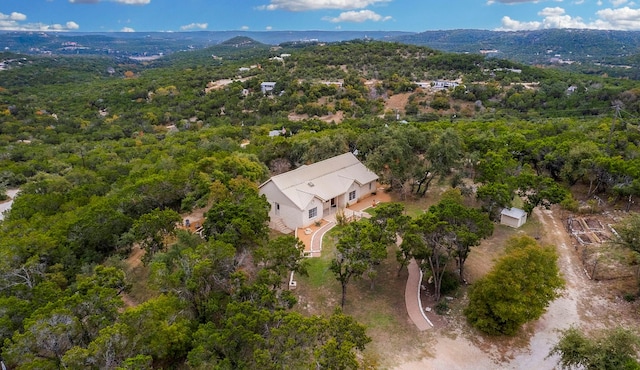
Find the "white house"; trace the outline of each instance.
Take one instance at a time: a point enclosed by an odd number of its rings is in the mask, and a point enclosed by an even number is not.
[[[527,214],[524,210],[517,208],[514,207],[510,208],[506,208],[502,210],[501,215],[501,224],[516,228],[521,226],[526,223],[527,219]]]
[[[270,227],[277,229],[276,225],[282,224],[291,229],[307,227],[338,209],[347,207],[376,192],[378,176],[361,163],[352,153],[346,153],[335,157],[309,165],[305,165],[291,171],[273,177],[259,186],[259,193],[265,195],[271,206],[269,214],[270,218]]]
[[[261,85],[261,90],[263,94],[265,94],[274,90],[276,83],[277,82],[262,82]]]
[[[438,90],[448,89],[458,87],[459,85],[460,84],[454,81],[438,80],[439,81],[434,81],[433,85],[433,89]]]

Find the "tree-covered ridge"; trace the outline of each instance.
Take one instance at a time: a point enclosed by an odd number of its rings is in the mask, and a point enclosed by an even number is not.
[[[639,193],[638,129],[631,119],[637,107],[635,82],[575,75],[398,44],[360,41],[292,49],[260,50],[245,59],[207,57],[208,63],[117,64],[111,74],[109,60],[98,58],[26,58],[32,62],[0,73],[10,78],[0,91],[0,184],[22,189],[0,227],[0,317],[3,358],[13,367],[169,367],[184,364],[198,368],[286,367],[295,360],[326,368],[357,367],[358,353],[368,341],[364,328],[340,311],[329,317],[304,317],[292,311],[296,300],[283,282],[287,271],[305,271],[295,238],[269,239],[266,223],[269,204],[257,193],[257,185],[273,174],[351,151],[380,176],[381,181],[401,197],[428,196],[434,184],[448,183],[459,191],[406,226],[407,243],[400,258],[419,255],[428,263],[446,260],[457,260],[461,271],[469,249],[491,234],[487,214],[462,205],[462,196],[475,196],[491,217],[499,207],[509,206],[517,193],[525,198],[527,210],[562,202],[568,209],[577,205],[567,188],[578,183],[589,191],[576,197],[599,195],[630,206]],[[399,93],[421,94],[413,83],[421,79],[455,78],[469,87],[423,96],[429,106],[438,97],[453,105],[468,99],[481,101],[477,114],[453,118],[443,108],[425,119],[425,113],[401,114],[402,121],[385,111],[385,100]],[[366,251],[372,266],[394,240],[378,228],[392,217],[378,214],[372,222],[347,227],[338,248],[347,258],[355,243]],[[132,285],[117,265],[135,244],[145,248],[151,298],[131,308],[123,308],[119,295]],[[208,206],[202,236],[174,230],[180,213]],[[342,111],[347,116],[340,124],[328,123],[312,117],[324,115],[324,110]],[[73,75],[80,83],[55,84],[46,77],[57,72]],[[309,119],[289,121],[291,111],[309,112],[312,107],[320,111]],[[274,94],[262,94],[260,82],[276,81]],[[614,120],[610,106],[616,99],[625,104]],[[220,88],[204,91],[210,81],[231,80]],[[585,87],[574,95],[567,94],[565,85]],[[318,81],[339,79],[343,86],[328,86]],[[286,134],[269,138],[270,131],[284,128]],[[518,75],[497,68],[522,68]],[[539,87],[530,91],[522,84],[537,82]],[[31,77],[32,68],[44,71],[41,77]],[[352,275],[370,273],[360,266]],[[380,81],[373,89],[367,82],[373,79]],[[13,80],[28,77],[28,84]],[[459,98],[471,92],[475,98]],[[241,331],[231,330],[246,322]]]

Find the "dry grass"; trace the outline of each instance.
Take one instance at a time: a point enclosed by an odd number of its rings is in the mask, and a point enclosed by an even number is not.
[[[378,266],[378,275],[374,279],[373,288],[370,280],[366,278],[356,279],[349,283],[347,290],[347,303],[343,311],[352,316],[359,322],[366,325],[368,334],[372,339],[365,352],[365,358],[369,364],[373,364],[384,369],[409,357],[421,358],[428,354],[428,345],[433,337],[433,332],[419,332],[407,316],[404,298],[404,292],[407,278],[406,269],[397,277],[398,264],[395,260],[395,248],[390,248],[388,258]],[[308,277],[297,277],[298,285],[296,292],[299,299],[297,310],[307,314],[330,314],[340,306],[341,294],[341,287],[329,267],[334,254],[336,237],[338,229],[337,227],[325,236],[323,247],[322,257],[312,259]]]

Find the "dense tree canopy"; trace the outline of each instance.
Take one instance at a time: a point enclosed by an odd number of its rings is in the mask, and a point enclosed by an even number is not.
[[[556,251],[551,247],[540,247],[535,240],[527,236],[511,238],[506,248],[506,253],[496,264],[490,273],[475,283],[472,287],[469,297],[469,303],[464,312],[471,325],[488,334],[495,335],[501,334],[508,335],[514,335],[524,323],[538,319],[545,311],[550,302],[556,298],[564,284],[558,269]]]
[[[637,353],[640,348],[640,337],[627,329],[617,328],[598,332],[595,337],[590,337],[573,327],[562,332],[561,338],[551,350],[550,355],[560,355],[559,365],[569,369],[579,367],[589,370],[640,369]]]
[[[0,340],[3,360],[12,368],[108,368],[235,367],[287,367],[296,359],[305,365],[323,368],[356,368],[368,339],[363,327],[341,312],[325,317],[306,317],[291,310],[297,299],[283,284],[289,271],[305,272],[300,242],[292,237],[275,237],[267,228],[269,205],[258,193],[258,185],[272,175],[350,151],[380,176],[381,183],[402,197],[435,195],[450,182],[461,191],[409,220],[400,204],[377,206],[371,218],[344,227],[332,267],[346,294],[347,283],[364,275],[374,282],[378,266],[399,234],[403,238],[397,255],[401,269],[414,256],[439,281],[456,260],[460,276],[470,250],[491,233],[492,225],[480,210],[466,206],[476,199],[493,218],[518,195],[528,210],[564,201],[569,190],[587,189],[580,199],[598,198],[632,207],[640,191],[640,134],[631,117],[640,113],[637,82],[520,66],[476,55],[448,54],[427,48],[392,43],[359,40],[332,44],[284,45],[278,52],[266,46],[240,50],[228,45],[216,51],[223,59],[211,59],[211,50],[182,53],[145,64],[108,57],[28,57],[23,65],[0,72],[0,199],[5,189],[21,188],[0,225]],[[538,317],[560,285],[551,250],[523,243],[473,289],[468,319],[487,332],[512,333],[522,322]],[[124,308],[122,297],[133,283],[120,258],[137,242],[144,248],[149,275],[137,276],[149,294]],[[176,229],[181,212],[204,211],[203,236]],[[439,80],[462,81],[457,88],[436,93],[416,83]],[[261,81],[277,81],[278,93],[260,94]],[[517,262],[526,259],[546,273],[546,281]],[[407,100],[410,109],[388,107],[394,95]],[[634,249],[632,232],[620,226],[620,237]],[[611,104],[618,100],[625,106],[612,121]],[[268,59],[285,51],[293,55],[284,63]],[[532,297],[515,294],[513,287],[531,290]],[[518,75],[499,68],[522,68]],[[285,134],[269,137],[272,129]],[[507,288],[495,281],[512,282]]]

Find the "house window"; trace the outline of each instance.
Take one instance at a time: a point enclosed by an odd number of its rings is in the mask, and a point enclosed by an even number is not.
[[[313,207],[315,208],[309,209],[309,219],[316,217],[317,217],[317,207]]]
[[[349,193],[349,201],[351,201],[355,199],[356,199],[356,191],[354,190]]]

